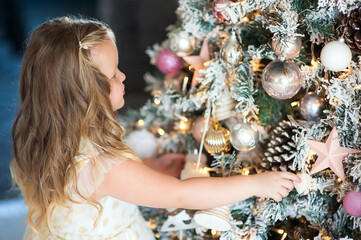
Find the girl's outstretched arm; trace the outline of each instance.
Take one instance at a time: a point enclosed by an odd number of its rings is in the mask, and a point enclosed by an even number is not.
[[[160,208],[206,209],[225,205],[246,199],[252,196],[269,197],[277,201],[288,195],[289,191],[294,187],[293,181],[302,181],[299,177],[294,174],[287,172],[268,172],[255,175],[226,177],[222,178],[211,177],[203,178],[192,178],[184,180],[180,180],[174,177],[160,173],[148,167],[142,163],[128,160],[118,165],[114,165],[112,169],[104,175],[104,179],[97,189],[97,197],[109,196],[138,205]]]

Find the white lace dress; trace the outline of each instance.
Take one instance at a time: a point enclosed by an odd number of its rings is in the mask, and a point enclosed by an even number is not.
[[[107,196],[98,200],[103,207],[103,211],[100,216],[96,207],[85,203],[79,203],[68,202],[63,206],[55,207],[51,229],[51,233],[46,234],[48,239],[73,240],[154,240],[154,234],[147,225],[136,205],[132,204]],[[98,186],[104,178],[103,174],[109,171],[114,164],[118,165],[122,162],[119,160],[99,159],[95,166],[94,162],[90,160],[89,155],[85,154],[77,158],[78,166],[77,165],[78,188],[83,195],[90,196],[95,190],[96,186]],[[30,228],[27,228],[23,240],[41,240],[40,236],[32,232]],[[98,169],[98,173],[95,178],[94,169]],[[83,153],[87,151],[88,148],[83,148]]]

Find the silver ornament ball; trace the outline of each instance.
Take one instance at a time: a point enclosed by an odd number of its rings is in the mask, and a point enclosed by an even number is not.
[[[194,36],[193,36],[189,33],[181,29],[178,29],[170,33],[169,40],[169,41],[168,45],[170,50],[180,57],[188,56],[189,55],[193,52],[195,48],[196,40]]]
[[[256,145],[258,141],[258,132],[256,131],[246,123],[238,123],[233,127],[231,131],[230,138],[231,143],[234,148],[240,151],[249,151],[255,148]]]
[[[272,48],[276,55],[276,56],[285,58],[286,59],[292,59],[296,57],[300,53],[302,45],[302,41],[301,37],[297,36],[298,37],[293,37],[288,39],[282,43],[279,39],[272,41]]]
[[[241,63],[244,57],[244,53],[243,49],[241,45],[241,40],[236,31],[232,29],[231,34],[231,35],[227,41],[225,42],[221,48],[221,50],[220,54],[221,58],[228,66],[233,68],[239,66]]]
[[[292,97],[298,92],[301,87],[302,83],[302,78],[301,73],[297,65],[290,61],[271,61],[266,67],[263,72],[262,77],[262,83],[263,87],[268,94],[272,97],[278,99],[287,99]]]
[[[321,114],[322,116],[323,111],[326,107],[326,103],[325,99],[317,95],[316,93],[312,92],[308,92],[301,98],[300,103],[300,112],[303,118],[304,118],[309,121],[316,121],[320,120]]]

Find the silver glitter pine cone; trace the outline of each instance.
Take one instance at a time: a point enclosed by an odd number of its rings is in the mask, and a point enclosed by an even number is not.
[[[267,145],[267,148],[265,152],[262,160],[261,165],[265,170],[274,171],[291,171],[296,172],[296,165],[294,162],[295,158],[291,156],[297,151],[296,144],[292,137],[295,135],[299,135],[301,130],[300,128],[289,121],[285,121],[280,122],[279,125],[274,128],[271,134],[270,140]]]
[[[342,35],[345,40],[345,43],[348,45],[352,52],[358,55],[361,55],[361,7],[351,10],[350,14],[346,14],[342,16],[340,20],[340,24],[337,28],[337,31],[341,38]]]

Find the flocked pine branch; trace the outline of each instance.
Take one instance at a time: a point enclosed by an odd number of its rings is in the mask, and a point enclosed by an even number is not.
[[[217,105],[225,94],[226,84],[228,79],[227,77],[227,73],[221,61],[216,59],[215,59],[211,61],[206,69],[200,70],[200,72],[204,77],[202,84],[205,91],[205,93],[201,98],[205,101],[209,99],[212,103]]]
[[[357,7],[360,3],[360,1],[356,0],[318,0],[318,7],[320,8],[324,8],[328,10],[336,9],[345,14],[348,13]]]
[[[180,19],[182,19],[182,26],[186,31],[190,33],[198,39],[203,39],[207,36],[215,36],[217,31],[219,31],[221,27],[215,25],[216,20],[212,14],[211,9],[208,8],[211,2],[202,0],[179,0],[179,6],[177,10]]]
[[[297,32],[299,24],[297,12],[294,10],[290,2],[290,1],[285,0],[281,0],[278,5],[274,8],[276,13],[280,16],[279,21],[275,21],[268,26],[267,29],[269,29],[273,34],[273,40],[280,40],[281,45],[282,44],[284,40],[298,36],[302,36],[304,35]]]
[[[235,108],[238,112],[243,113],[247,111],[258,112],[258,108],[255,103],[254,97],[253,96],[256,92],[255,88],[253,84],[253,74],[250,63],[248,58],[243,61],[243,62],[237,69],[233,77],[232,84],[230,88],[232,94],[232,98],[238,102]]]
[[[147,86],[145,87],[145,91],[150,91],[162,89],[164,84],[164,80],[162,76],[157,76],[153,75],[148,72],[146,73],[145,73],[143,77]]]

